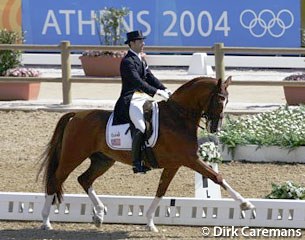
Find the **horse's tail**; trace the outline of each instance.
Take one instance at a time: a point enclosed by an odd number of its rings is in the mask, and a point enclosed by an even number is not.
[[[65,128],[69,121],[75,114],[74,112],[69,112],[61,117],[56,126],[55,130],[51,139],[41,157],[42,162],[39,170],[37,176],[36,180],[38,180],[39,175],[43,170],[43,183],[45,187],[45,192],[48,194],[52,194],[56,193],[56,196],[59,203],[61,202],[63,192],[62,185],[58,186],[57,181],[56,183],[55,173],[57,169],[59,164],[62,147],[62,142]],[[53,202],[54,204],[55,197]]]

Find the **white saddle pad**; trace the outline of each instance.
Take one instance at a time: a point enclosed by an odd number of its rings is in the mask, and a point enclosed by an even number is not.
[[[107,144],[111,149],[116,150],[131,150],[132,146],[132,140],[130,130],[129,131],[130,124],[112,125],[113,121],[113,113],[112,113],[107,123],[106,130],[106,140]],[[147,146],[152,147],[154,146],[156,142],[158,137],[159,125],[159,111],[157,102],[153,102],[152,105],[152,119],[153,131],[152,135],[149,139]]]

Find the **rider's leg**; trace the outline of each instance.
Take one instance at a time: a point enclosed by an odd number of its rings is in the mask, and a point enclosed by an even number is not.
[[[140,130],[136,129],[135,128],[132,140],[132,153],[133,165],[133,169],[134,173],[143,172],[145,172],[143,168],[142,167],[141,161],[142,161],[141,155],[142,147],[144,141],[144,137],[142,132]]]
[[[141,164],[141,150],[142,146],[144,143],[144,139],[145,125],[143,111],[143,106],[146,100],[147,99],[141,98],[133,98],[130,104],[129,113],[130,118],[135,127],[135,130],[133,134],[132,145],[132,147],[133,169],[134,173],[143,172],[145,173],[145,169]]]

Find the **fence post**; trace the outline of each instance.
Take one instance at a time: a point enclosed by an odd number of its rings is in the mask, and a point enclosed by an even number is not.
[[[70,54],[69,45],[70,47],[70,42],[68,41],[62,41],[61,44],[61,54],[62,74],[62,85],[63,99],[63,103],[64,105],[71,104],[71,80],[70,82],[71,74],[71,69]]]
[[[304,17],[305,11],[305,0],[301,0],[301,47],[305,47],[305,15]]]
[[[215,65],[216,79],[222,79],[223,82],[225,78],[225,73],[224,58],[224,54],[223,50],[224,44],[222,43],[216,43],[214,46]]]

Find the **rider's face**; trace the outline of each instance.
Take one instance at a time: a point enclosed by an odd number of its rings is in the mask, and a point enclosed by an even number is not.
[[[131,41],[130,44],[131,49],[137,53],[143,52],[144,47],[145,43],[143,39],[137,39],[139,40]]]

